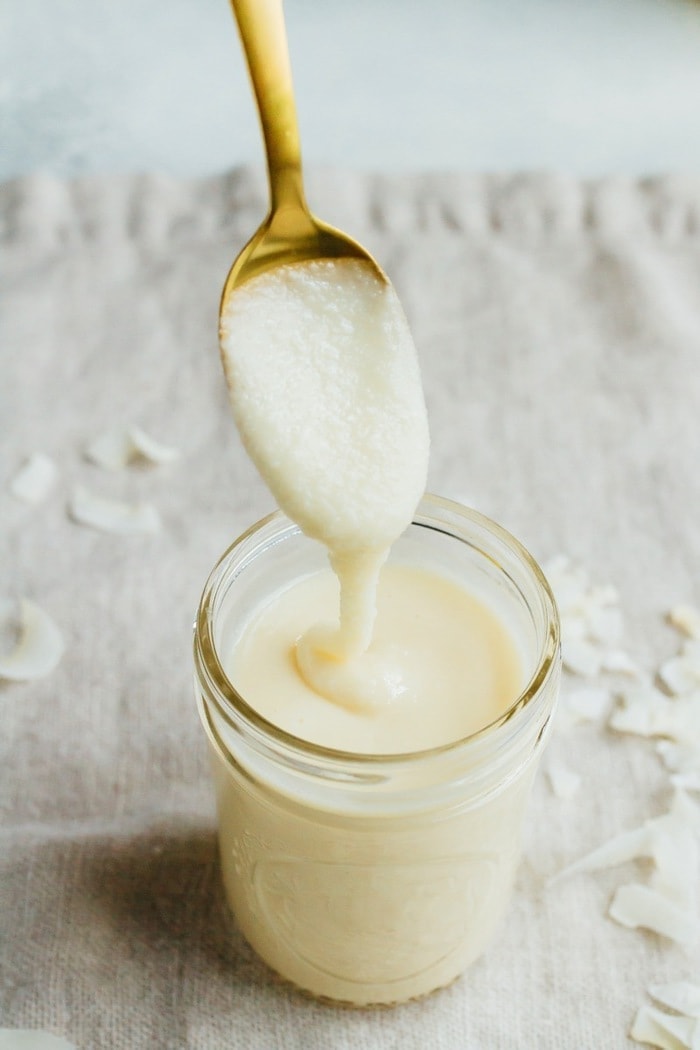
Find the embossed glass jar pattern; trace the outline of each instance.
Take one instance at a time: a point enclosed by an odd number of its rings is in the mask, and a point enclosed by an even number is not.
[[[200,713],[209,741],[217,800],[222,871],[227,896],[242,932],[261,957],[283,977],[316,996],[357,1005],[401,1002],[450,983],[485,949],[508,905],[519,856],[522,819],[536,766],[547,735],[559,685],[559,625],[552,594],[538,566],[516,540],[493,522],[452,502],[432,496],[424,498],[413,523],[392,550],[391,558],[435,569],[480,592],[504,618],[518,640],[527,668],[527,685],[501,719],[465,739],[427,751],[385,756],[350,754],[310,744],[279,729],[257,714],[226,678],[220,657],[261,601],[294,579],[326,566],[325,552],[278,512],[251,528],[223,555],[207,582],[198,612],[195,634],[196,682]]]

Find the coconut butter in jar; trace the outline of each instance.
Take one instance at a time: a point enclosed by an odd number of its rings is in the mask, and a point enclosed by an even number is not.
[[[555,705],[559,680],[559,625],[551,590],[535,562],[514,538],[489,519],[445,499],[424,497],[407,529],[393,544],[379,583],[376,622],[365,668],[367,698],[354,678],[333,701],[300,682],[296,641],[337,599],[323,549],[280,512],[251,528],[222,557],[207,582],[196,620],[195,657],[199,710],[208,737],[216,789],[222,870],[227,897],[244,936],[275,972],[313,995],[359,1006],[396,1003],[428,993],[453,981],[485,948],[507,909],[518,861],[524,810]]]

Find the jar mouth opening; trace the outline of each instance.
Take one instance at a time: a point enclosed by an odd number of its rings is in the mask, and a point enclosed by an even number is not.
[[[556,601],[543,571],[528,550],[508,531],[486,516],[445,497],[425,494],[412,521],[414,525],[437,529],[450,535],[452,531],[445,518],[456,517],[491,533],[514,555],[536,585],[544,616],[545,629],[535,668],[519,694],[505,711],[481,728],[456,740],[421,750],[365,754],[314,743],[283,729],[260,714],[238,691],[228,677],[221,662],[214,636],[213,623],[218,591],[230,562],[247,542],[267,528],[279,526],[281,531],[274,544],[300,533],[300,529],[278,510],[253,524],[234,541],[216,563],[205,585],[195,619],[195,664],[201,681],[226,721],[235,726],[240,720],[259,737],[269,739],[301,758],[340,762],[361,767],[369,765],[398,766],[404,763],[428,760],[478,746],[483,739],[491,736],[529,706],[542,691],[558,664],[560,641],[560,627]]]

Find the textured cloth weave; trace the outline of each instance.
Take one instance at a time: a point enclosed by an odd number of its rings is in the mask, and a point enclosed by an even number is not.
[[[671,790],[652,745],[587,726],[551,745],[585,779],[582,791],[568,802],[554,797],[542,775],[537,783],[527,823],[524,859],[509,917],[485,957],[449,989],[394,1010],[348,1011],[310,1001],[278,982],[256,958],[227,917],[218,880],[214,815],[205,744],[192,697],[191,627],[201,587],[214,561],[239,532],[271,508],[270,498],[239,445],[228,407],[216,343],[218,296],[228,265],[264,214],[262,173],[243,169],[222,177],[185,182],[150,176],[59,182],[40,175],[0,187],[4,282],[0,388],[1,589],[32,598],[52,614],[66,637],[66,655],[53,675],[32,685],[2,685],[0,915],[3,975],[0,1026],[46,1028],[74,1041],[79,1050],[517,1050],[608,1050],[628,1046],[628,1028],[649,982],[698,977],[699,949],[680,950],[652,934],[623,929],[604,916],[615,886],[642,876],[640,864],[545,886],[547,876],[607,838],[666,810]],[[357,236],[382,262],[398,289],[419,348],[432,429],[431,490],[461,499],[507,526],[543,561],[563,550],[620,591],[626,616],[626,647],[639,662],[652,667],[678,645],[662,614],[677,601],[700,601],[700,180],[678,178],[584,183],[564,177],[392,176],[314,170],[307,192],[318,214]],[[111,537],[73,524],[66,514],[66,499],[77,482],[104,495],[155,502],[165,525],[158,536]],[[83,459],[84,444],[107,427],[130,421],[184,452],[178,464],[109,474]],[[46,503],[33,509],[13,499],[6,486],[27,453],[47,451],[60,467],[61,480]]]

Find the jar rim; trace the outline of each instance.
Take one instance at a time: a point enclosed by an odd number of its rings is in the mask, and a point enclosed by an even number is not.
[[[236,726],[236,717],[257,735],[307,760],[333,761],[361,769],[379,765],[395,768],[407,762],[427,761],[474,747],[509,723],[518,713],[531,706],[535,698],[541,694],[557,666],[560,643],[560,625],[556,601],[546,576],[530,552],[506,529],[488,517],[451,499],[426,492],[411,523],[425,526],[428,512],[455,515],[490,533],[508,548],[533,577],[541,597],[545,620],[544,638],[535,667],[529,679],[511,705],[495,719],[479,729],[456,740],[421,750],[384,753],[362,753],[335,748],[309,741],[282,728],[259,713],[238,691],[228,677],[221,662],[213,632],[213,605],[217,596],[217,589],[234,554],[259,532],[278,523],[286,528],[277,542],[303,531],[279,509],[254,523],[233,541],[216,562],[206,582],[197,611],[194,626],[194,657],[201,684],[206,686],[220,713],[230,725]]]

